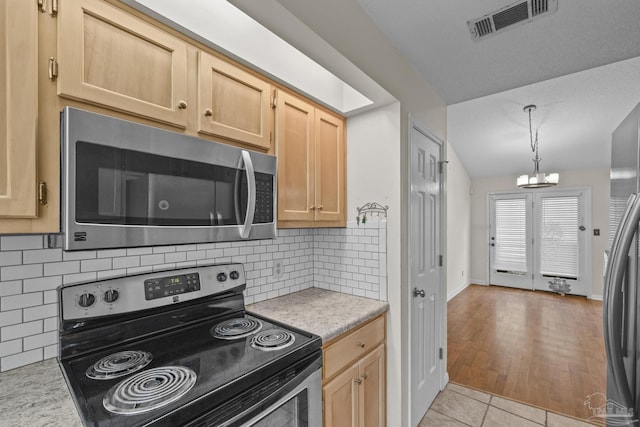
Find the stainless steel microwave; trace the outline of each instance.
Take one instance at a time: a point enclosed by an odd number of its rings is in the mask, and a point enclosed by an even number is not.
[[[227,145],[82,110],[66,107],[61,114],[62,162],[62,224],[65,250],[77,250],[276,238],[276,157]]]

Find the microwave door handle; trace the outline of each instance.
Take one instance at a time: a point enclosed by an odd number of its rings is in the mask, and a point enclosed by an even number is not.
[[[633,400],[624,365],[623,356],[621,329],[622,325],[622,315],[621,310],[623,306],[622,296],[622,289],[626,263],[628,259],[628,255],[634,236],[637,232],[640,219],[640,198],[634,193],[628,200],[625,212],[615,234],[605,275],[603,302],[603,324],[605,349],[611,372],[613,385],[618,390],[618,395],[623,401],[618,403],[627,408],[634,408]]]
[[[252,226],[255,213],[256,195],[256,187],[255,174],[252,161],[250,154],[247,150],[242,150],[241,152],[247,176],[248,190],[248,195],[247,208],[244,225],[241,231],[241,237],[246,240],[249,237]]]

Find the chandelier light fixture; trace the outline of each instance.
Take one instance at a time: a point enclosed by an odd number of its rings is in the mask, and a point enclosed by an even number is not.
[[[534,141],[531,122],[531,112],[536,110],[536,105],[526,105],[523,110],[528,113],[529,119],[530,142],[532,151],[536,156],[532,159],[534,163],[534,170],[532,174],[528,175],[522,175],[517,178],[517,186],[520,188],[538,188],[554,186],[559,183],[559,173],[552,173],[546,174],[539,171],[539,164],[541,160],[538,149],[538,133],[537,129]]]

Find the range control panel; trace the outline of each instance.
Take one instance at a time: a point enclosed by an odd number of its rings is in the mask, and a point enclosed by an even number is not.
[[[63,286],[59,288],[62,320],[71,320],[104,316],[131,312],[183,302],[219,293],[246,284],[243,264],[220,264],[122,277],[87,283]]]

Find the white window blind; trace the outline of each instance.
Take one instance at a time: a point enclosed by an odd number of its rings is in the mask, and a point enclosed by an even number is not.
[[[579,271],[579,203],[578,196],[566,196],[564,197],[546,197],[541,199],[540,262],[540,273],[544,275],[560,276],[570,278],[577,278]]]
[[[496,230],[495,235],[494,269],[498,271],[520,273],[527,273],[527,241],[526,200],[522,198],[516,199],[497,199],[495,202],[495,226]]]

